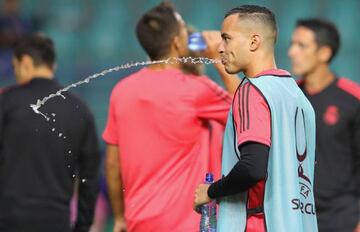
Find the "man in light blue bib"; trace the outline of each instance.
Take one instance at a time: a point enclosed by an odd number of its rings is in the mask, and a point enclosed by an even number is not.
[[[229,114],[223,144],[222,170],[223,178],[211,185],[201,184],[195,191],[195,207],[209,202],[214,199],[218,200],[220,205],[217,232],[235,232],[239,231],[254,232],[310,232],[317,231],[316,213],[313,192],[313,182],[315,159],[315,115],[312,106],[287,71],[277,69],[274,57],[274,48],[277,35],[277,28],[274,15],[268,8],[252,5],[243,5],[228,12],[225,17],[222,28],[222,40],[219,49],[223,63],[227,72],[232,74],[243,72],[245,77],[235,93]]]

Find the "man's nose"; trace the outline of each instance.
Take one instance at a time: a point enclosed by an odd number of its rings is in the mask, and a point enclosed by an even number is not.
[[[223,54],[225,49],[224,46],[223,42],[220,42],[217,50],[220,54]]]
[[[295,50],[294,45],[291,45],[288,50],[288,56],[291,58],[293,58],[296,52],[296,48]]]

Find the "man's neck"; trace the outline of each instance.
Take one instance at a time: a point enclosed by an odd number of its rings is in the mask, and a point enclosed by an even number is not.
[[[148,68],[152,70],[159,71],[167,69],[180,69],[180,64],[176,63],[172,64],[168,63],[170,64],[164,63],[161,63],[157,64],[153,64],[148,66]]]
[[[273,54],[266,56],[262,56],[256,59],[253,60],[256,62],[251,63],[249,66],[244,72],[245,76],[251,78],[256,77],[256,75],[267,70],[274,69],[276,69],[277,68],[274,56],[273,57]]]
[[[19,84],[23,84],[29,82],[35,78],[49,79],[50,80],[54,78],[54,74],[52,70],[40,68],[40,69],[35,70],[32,74],[32,75],[26,78],[23,78],[19,80],[18,81]]]
[[[54,75],[54,74],[51,70],[45,69],[40,68],[40,69],[34,71],[34,72],[31,79],[36,78],[34,77],[38,78],[49,79],[53,79]]]
[[[330,72],[329,66],[324,64],[316,68],[311,72],[303,77],[304,81],[304,88],[306,92],[311,93],[317,93],[322,91],[332,83],[335,79],[335,78],[334,74]]]
[[[147,66],[149,67],[147,68],[157,71],[159,71],[167,69],[180,69],[182,64],[178,63],[174,63],[168,62],[170,63],[159,63]],[[167,56],[159,59],[157,60],[163,60],[170,59],[171,62],[171,57],[177,57],[178,55],[178,53],[171,51]]]

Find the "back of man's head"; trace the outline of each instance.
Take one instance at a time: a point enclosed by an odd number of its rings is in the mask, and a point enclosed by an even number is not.
[[[226,18],[232,15],[237,14],[240,20],[247,20],[255,25],[258,25],[268,40],[269,40],[270,44],[274,46],[275,43],[277,38],[277,24],[276,22],[274,13],[267,8],[262,6],[254,5],[242,5],[240,6],[232,9],[226,13],[224,18]]]
[[[178,19],[176,17],[176,12],[174,8],[170,2],[166,1],[161,3],[155,7],[146,12],[140,19],[137,24],[136,29],[136,34],[139,41],[144,50],[146,51],[151,60],[155,60],[160,59],[166,56],[170,51],[171,44],[174,37],[179,33],[180,27]]]
[[[49,38],[44,35],[40,34],[34,34],[25,37],[21,39],[15,44],[14,51],[14,58],[20,61],[25,54],[31,57],[33,61],[35,67],[44,66],[50,69],[53,69],[55,63],[56,55],[53,41]]]
[[[328,61],[328,63],[330,63],[336,55],[340,47],[340,35],[337,28],[336,27],[333,23],[324,19],[316,18],[311,18],[307,19],[301,19],[297,21],[296,27],[304,27],[310,30],[314,33],[316,42],[318,46],[318,47],[327,46],[331,49],[331,55]]]

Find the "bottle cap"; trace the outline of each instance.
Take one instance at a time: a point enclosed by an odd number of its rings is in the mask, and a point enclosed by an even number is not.
[[[213,174],[211,173],[207,173],[206,176],[205,181],[208,183],[212,183],[214,180]]]

